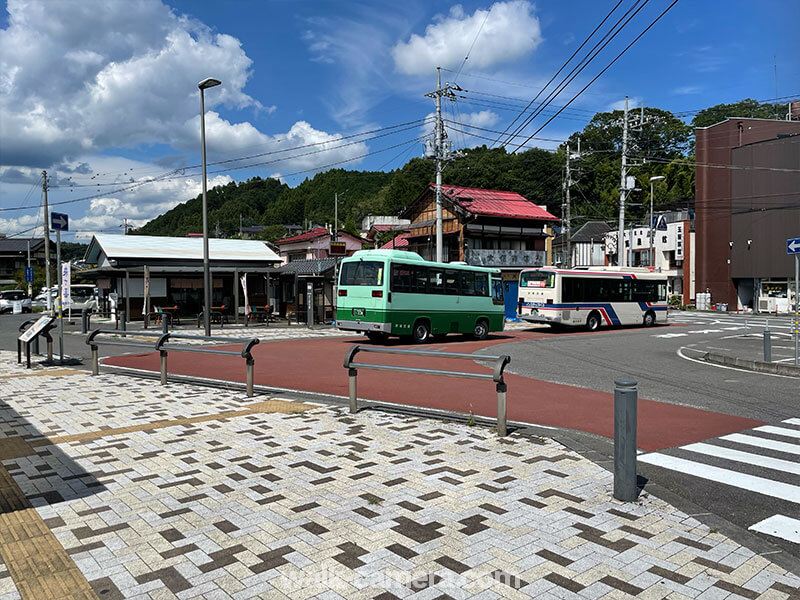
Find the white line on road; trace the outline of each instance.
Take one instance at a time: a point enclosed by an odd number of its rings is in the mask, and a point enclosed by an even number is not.
[[[784,539],[794,543],[800,543],[800,520],[781,515],[775,515],[757,523],[747,529],[766,534]]]
[[[720,437],[719,439],[725,440],[766,449],[774,450],[787,453],[800,455],[800,445],[777,441],[759,437],[735,433]]]
[[[764,426],[757,427],[753,430],[782,436],[787,437],[791,437],[800,439],[800,430],[790,429],[766,425]]]
[[[683,449],[702,454],[758,466],[766,468],[800,475],[800,462],[788,461],[737,450],[705,443],[693,443],[680,447]]]
[[[695,348],[689,348],[685,345],[677,350],[677,354],[679,357],[689,361],[712,367],[732,370],[744,373],[749,373],[754,375],[796,379],[796,376],[782,375],[771,373],[763,373],[746,369],[738,368],[725,365],[721,365],[690,357],[685,355],[682,350],[687,349],[696,352],[703,352]]]
[[[653,453],[638,457],[638,461],[646,463],[742,489],[800,504],[800,487],[755,476],[745,474],[683,459],[664,454]]]
[[[800,425],[800,418],[790,418],[783,421],[781,422],[794,425]]]

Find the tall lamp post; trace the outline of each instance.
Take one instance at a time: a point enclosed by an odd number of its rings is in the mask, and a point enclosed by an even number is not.
[[[650,266],[655,267],[654,244],[653,204],[654,202],[654,189],[653,182],[658,181],[665,180],[665,176],[654,176],[649,178],[650,186]]]
[[[210,319],[211,301],[211,282],[209,260],[209,248],[207,206],[206,148],[205,138],[204,97],[204,90],[220,85],[222,81],[212,78],[206,78],[199,83],[198,87],[200,91],[201,105],[201,136],[202,158],[202,212],[203,234],[203,258],[204,280],[204,305],[203,312],[205,333],[206,337],[211,335],[211,323]]]

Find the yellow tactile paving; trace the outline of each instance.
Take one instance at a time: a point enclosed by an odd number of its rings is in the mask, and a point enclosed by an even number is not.
[[[20,373],[0,375],[0,379],[31,377],[56,376],[88,375],[88,372],[74,369],[56,369],[52,370],[32,371]]]
[[[98,599],[87,580],[13,480],[0,464],[0,503],[7,506],[0,506],[0,555],[20,595],[23,600],[65,600],[69,598]]]

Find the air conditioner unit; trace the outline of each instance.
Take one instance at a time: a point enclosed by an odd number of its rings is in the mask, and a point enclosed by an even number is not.
[[[758,304],[759,312],[765,312],[774,313],[776,309],[776,299],[772,297],[768,297],[766,298],[760,298]]]

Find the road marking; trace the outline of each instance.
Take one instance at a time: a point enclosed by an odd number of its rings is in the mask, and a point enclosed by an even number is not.
[[[686,349],[701,353],[703,351],[693,348],[689,348],[688,346],[684,346],[679,348],[676,353],[679,357],[689,361],[712,367],[726,369],[761,376],[765,376],[796,379],[795,376],[775,374],[773,373],[763,373],[746,369],[745,369],[712,363],[699,359],[693,358],[685,355],[682,350]]]
[[[791,437],[800,439],[800,430],[797,430],[766,425],[754,428],[755,431],[761,431],[763,432],[786,437]]]
[[[680,447],[682,449],[706,455],[759,466],[771,469],[800,475],[800,462],[788,461],[737,450],[705,443],[693,443]]]
[[[771,450],[800,455],[800,446],[796,444],[787,443],[749,435],[735,433],[719,437],[720,439]]]
[[[665,334],[655,335],[652,337],[663,338],[674,338],[687,336],[687,334],[685,333],[669,333]]]
[[[734,487],[785,500],[800,505],[800,487],[745,474],[663,454],[651,453],[638,458],[639,461]]]
[[[703,330],[692,330],[687,333],[709,334],[712,333],[718,333],[723,331],[720,329],[705,329]]]
[[[773,516],[754,524],[747,529],[766,534],[784,539],[794,543],[800,543],[800,520],[791,518],[783,515],[773,515]]]
[[[795,425],[800,425],[800,418],[792,418],[781,421],[784,423]]]

